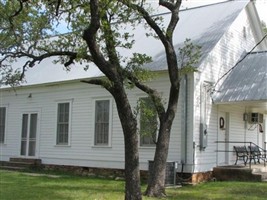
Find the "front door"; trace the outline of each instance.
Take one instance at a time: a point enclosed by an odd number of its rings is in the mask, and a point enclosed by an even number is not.
[[[227,165],[229,162],[229,113],[221,112],[219,114],[218,124],[219,128],[218,133],[218,140],[220,141],[218,144],[218,159],[219,165]]]
[[[21,141],[21,148],[20,152],[21,156],[25,156],[28,157],[28,156],[32,157],[36,156],[36,147],[37,127],[38,113],[24,113],[22,116],[22,122]]]

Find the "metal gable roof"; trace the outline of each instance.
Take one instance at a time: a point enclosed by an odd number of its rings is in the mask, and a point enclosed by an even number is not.
[[[174,42],[176,50],[182,47],[186,38],[190,38],[194,44],[201,46],[201,56],[199,64],[208,54],[214,47],[220,39],[237,17],[246,5],[247,5],[248,1],[230,1],[208,6],[186,10],[180,11],[180,20],[175,31],[174,35],[177,35],[177,37],[174,36]],[[147,69],[156,70],[163,70],[167,69],[165,52],[161,47],[161,50],[154,56],[153,61],[145,66]]]
[[[190,38],[195,43],[201,45],[202,58],[201,56],[200,63],[204,59],[217,43],[221,37],[248,3],[248,0],[240,1],[228,1],[189,9],[181,10],[180,15],[180,19],[174,34],[173,42],[176,48],[182,47],[186,38]],[[30,85],[47,83],[71,80],[89,78],[100,76],[102,76],[102,74],[94,64],[90,64],[89,71],[84,71],[84,65],[74,64],[70,71],[65,71],[63,65],[53,63],[52,59],[47,59],[38,64],[34,67],[29,69],[25,74],[27,82],[21,85]],[[153,58],[153,62],[143,66],[152,70],[163,70],[167,69],[164,47],[160,41],[152,37],[146,37],[146,29],[144,29],[143,25],[139,25],[133,32],[135,35],[135,43],[132,49],[128,50],[122,49],[118,49],[118,52],[123,56],[130,57],[135,52],[147,54]],[[170,17],[170,13],[159,14],[163,17],[163,22],[166,26]],[[22,66],[23,60],[17,62],[15,67]]]
[[[215,103],[237,102],[246,101],[267,101],[267,50],[262,52],[255,52],[248,55],[242,62],[237,65],[224,81],[218,91],[214,93],[213,99]]]

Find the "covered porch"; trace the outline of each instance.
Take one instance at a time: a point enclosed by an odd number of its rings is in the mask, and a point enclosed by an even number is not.
[[[255,149],[260,152],[262,157],[260,162],[267,161],[262,158],[267,158],[266,157],[267,149],[267,101],[263,101],[259,102],[237,102],[230,104],[218,104],[218,128],[217,139],[215,142],[217,146],[216,149],[217,166],[238,165],[248,166],[252,164],[258,164],[254,162],[253,152]],[[238,150],[243,152],[237,152]],[[237,154],[239,153],[239,158]]]
[[[217,166],[239,166],[251,168],[257,168],[257,166],[265,165],[267,161],[267,101],[248,101],[229,103],[222,103],[218,104],[218,128],[217,139],[215,142],[217,146],[216,155],[216,159]]]
[[[257,169],[257,166],[264,165],[266,160],[267,138],[267,57],[267,51],[262,51],[258,52],[253,52],[249,54],[240,62],[232,70],[215,91],[212,98],[215,105],[217,105],[218,111],[218,130],[216,143],[217,147],[216,155],[217,159],[217,166],[242,166]],[[259,150],[262,158],[260,162],[254,162],[253,150]],[[238,156],[236,150],[245,151]]]

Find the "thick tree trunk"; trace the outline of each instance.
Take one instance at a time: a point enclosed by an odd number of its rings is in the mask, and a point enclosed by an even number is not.
[[[166,196],[165,189],[165,173],[166,165],[168,154],[170,135],[170,126],[168,126],[166,122],[162,127],[159,132],[159,136],[158,141],[156,148],[152,170],[150,173],[150,175],[147,189],[146,190],[145,195],[150,196],[158,197],[162,197]]]
[[[113,92],[113,96],[116,102],[117,107],[119,116],[122,126],[124,137],[125,162],[125,200],[141,200],[142,198],[140,179],[139,162],[138,138],[137,129],[137,121],[132,112],[131,107],[128,101],[124,88],[121,86]]]
[[[150,174],[148,185],[145,194],[147,196],[162,197],[166,196],[165,189],[165,172],[167,159],[168,155],[170,136],[173,121],[175,117],[175,115],[177,108],[179,93],[179,84],[178,87],[171,87],[170,92],[169,105],[167,111],[160,121],[160,127],[159,132],[154,159],[152,170]]]
[[[141,188],[140,183],[139,160],[138,149],[138,140],[136,132],[130,136],[124,137],[125,139],[125,146],[124,144],[125,150],[125,199],[128,200],[141,200],[142,198]]]

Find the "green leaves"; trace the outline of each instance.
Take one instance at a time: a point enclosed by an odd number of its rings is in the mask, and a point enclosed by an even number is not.
[[[12,87],[18,86],[20,83],[21,78],[22,74],[20,70],[17,69],[17,70],[12,69],[10,66],[1,66],[0,81],[0,88],[2,84],[3,85],[10,85]]]
[[[192,43],[190,39],[186,39],[184,43],[184,47],[180,48],[179,47],[178,61],[180,77],[185,74],[196,72],[198,71],[196,67],[196,66],[198,63],[201,56],[201,47]]]
[[[91,69],[89,63],[93,61],[88,45],[82,38],[83,32],[86,29],[93,23],[90,11],[90,4],[87,0],[59,1],[34,0],[28,1],[0,0],[0,67],[19,58],[26,58],[22,66],[22,71],[28,67],[33,67],[35,62],[39,62],[48,57],[52,57],[55,63],[59,62],[65,65],[69,71],[73,62],[85,63],[85,70]],[[130,50],[135,43],[134,34],[136,27],[142,24],[146,30],[146,35],[158,38],[158,36],[148,23],[145,23],[144,17],[138,10],[138,6],[143,7],[149,13],[153,13],[152,9],[146,1],[110,0],[99,0],[99,10],[101,17],[101,24],[96,36],[97,50],[103,57],[106,61],[111,63],[119,71],[127,71],[127,73],[132,73],[134,78],[141,82],[154,78],[155,74],[141,67],[153,59],[148,55],[136,52],[131,52],[124,55],[124,51]],[[180,72],[181,74],[193,72],[199,56],[197,48],[187,40],[185,43],[185,47],[180,49],[179,58]],[[162,31],[164,34],[167,27],[163,27],[162,20],[160,16],[151,17]],[[134,84],[128,84],[129,81],[125,75],[124,79],[127,87],[132,88]]]
[[[150,80],[155,77],[155,73],[151,71],[147,70],[143,68],[143,65],[147,63],[152,62],[152,58],[151,57],[146,55],[147,54],[133,53],[133,57],[129,59],[129,60],[126,65],[126,68],[124,69],[125,75],[125,84],[128,89],[130,89],[134,88],[135,85],[128,79],[127,78],[129,75],[135,79],[138,79],[139,82],[142,82]]]
[[[155,141],[155,137],[157,132],[158,127],[157,114],[156,109],[152,101],[149,97],[144,97],[146,98],[140,98],[137,104],[138,104],[137,107],[138,113],[140,113],[140,135],[143,136],[149,136],[153,138]]]

